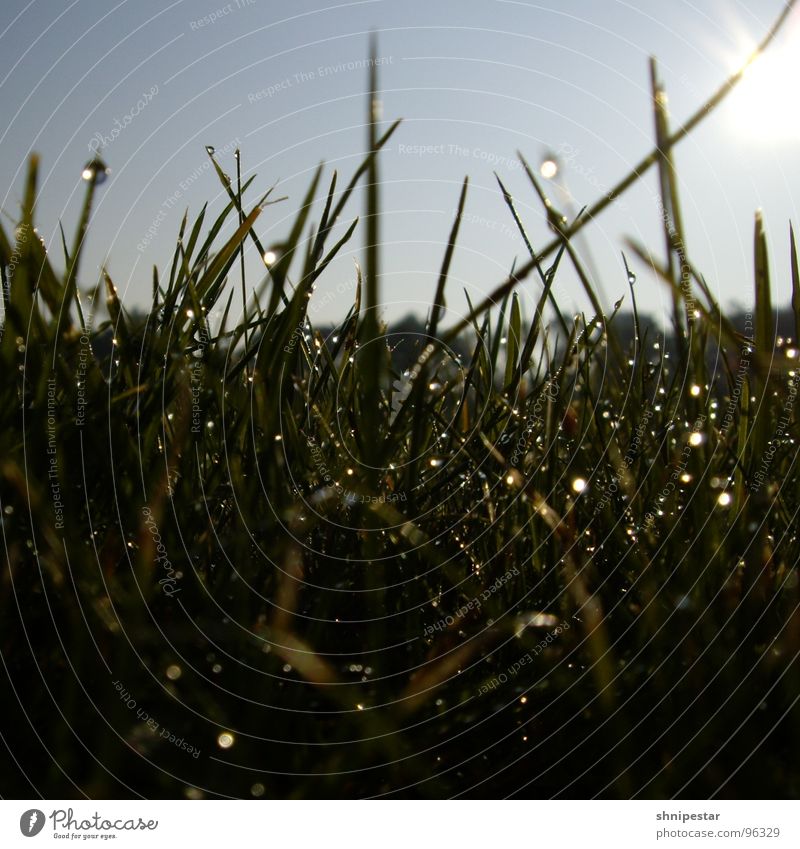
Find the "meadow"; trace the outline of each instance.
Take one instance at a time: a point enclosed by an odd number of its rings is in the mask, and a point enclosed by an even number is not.
[[[730,319],[686,251],[672,150],[737,82],[735,76],[684,126],[671,131],[653,66],[656,149],[617,187],[571,222],[555,210],[542,179],[520,158],[553,232],[551,244],[533,247],[511,193],[498,186],[530,253],[490,295],[444,326],[450,267],[470,186],[465,179],[429,311],[418,332],[394,332],[381,321],[380,152],[394,133],[369,117],[369,154],[347,178],[320,167],[303,198],[289,198],[296,215],[284,242],[264,247],[258,215],[278,198],[258,192],[258,178],[229,177],[207,149],[229,203],[217,217],[204,209],[182,223],[172,263],[153,272],[151,309],[138,319],[126,310],[109,275],[96,287],[82,285],[81,252],[105,166],[99,157],[87,165],[85,196],[77,230],[54,259],[35,230],[38,160],[32,156],[19,221],[0,230],[3,306],[0,370],[0,499],[4,556],[0,586],[5,797],[97,798],[538,797],[796,797],[800,674],[797,412],[800,277],[793,234],[791,333],[779,332],[763,219],[754,222],[753,305],[741,324]],[[672,293],[672,332],[661,336],[637,309],[635,274],[605,283],[615,302],[601,303],[572,238],[652,167],[659,173],[665,242],[656,252],[632,243],[620,247]],[[355,302],[337,327],[315,327],[308,316],[317,283],[359,227],[365,231],[364,257],[353,273]],[[582,283],[591,311],[565,315],[553,291],[567,264]],[[242,263],[246,249],[265,259],[262,279],[247,279]],[[536,309],[525,315],[520,288],[535,294]],[[317,197],[325,199],[320,220],[309,217]],[[351,210],[364,197],[363,221]]]

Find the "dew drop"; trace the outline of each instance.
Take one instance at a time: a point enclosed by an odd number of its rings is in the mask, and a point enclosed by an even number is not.
[[[547,158],[540,164],[540,173],[543,178],[550,180],[555,178],[558,173],[558,164],[553,158]]]
[[[85,165],[82,171],[82,179],[88,182],[92,182],[96,185],[103,183],[111,172],[101,158],[97,157]]]
[[[576,477],[572,482],[571,487],[575,493],[581,493],[585,489],[587,485],[587,481],[581,477]]]
[[[228,749],[232,747],[235,742],[235,738],[233,733],[225,731],[218,735],[217,741],[217,745],[222,749]]]

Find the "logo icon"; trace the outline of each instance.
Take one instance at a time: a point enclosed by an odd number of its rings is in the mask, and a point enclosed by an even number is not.
[[[32,837],[38,835],[45,825],[45,815],[40,809],[30,809],[22,814],[20,818],[20,829],[22,834],[28,837]]]
[[[410,394],[413,387],[413,382],[410,376],[410,372],[405,372],[403,379],[398,379],[393,382],[393,389],[391,407],[392,410],[389,421],[389,425],[393,424],[403,405]]]

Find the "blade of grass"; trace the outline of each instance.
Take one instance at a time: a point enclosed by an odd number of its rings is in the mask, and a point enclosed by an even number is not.
[[[685,138],[717,108],[737,85],[753,62],[769,47],[783,27],[798,0],[789,0],[762,40],[735,72],[729,76],[711,97],[707,100],[675,131],[665,141],[666,148],[672,149]],[[592,205],[588,207],[585,213],[564,230],[563,236],[569,239],[595,218],[641,179],[659,159],[659,148],[654,148],[621,180]],[[537,262],[531,259],[514,275],[510,275],[476,307],[478,316],[489,309],[535,269]],[[561,237],[556,237],[536,255],[539,262],[559,248],[562,242]],[[452,328],[447,339],[453,339],[468,326],[469,320],[463,320]]]
[[[469,182],[469,178],[465,177],[462,185],[455,217],[448,240],[438,280],[430,319],[427,330],[427,335],[432,338],[436,337],[440,320],[445,306],[445,287],[453,255],[464,210]]]
[[[800,343],[800,269],[798,265],[798,257],[795,236],[793,227],[790,224],[790,259],[792,282],[792,292],[791,301],[794,314],[795,328],[795,334],[794,341],[796,345]]]

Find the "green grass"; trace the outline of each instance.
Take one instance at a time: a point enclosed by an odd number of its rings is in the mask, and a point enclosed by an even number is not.
[[[599,304],[570,240],[584,222],[563,222],[548,205],[555,240],[499,286],[500,309],[477,304],[449,331],[440,327],[459,218],[455,221],[411,377],[397,372],[395,342],[378,320],[380,211],[378,152],[388,139],[370,122],[371,153],[343,189],[335,174],[325,193],[321,169],[298,204],[294,223],[238,323],[231,318],[242,253],[250,241],[261,255],[257,214],[270,197],[249,200],[253,180],[233,186],[217,166],[230,203],[217,220],[184,220],[172,265],[154,276],[152,309],[138,322],[121,306],[112,280],[93,293],[79,286],[81,251],[96,183],[90,179],[80,224],[59,273],[33,230],[38,166],[33,158],[17,233],[0,233],[5,315],[0,351],[0,493],[4,554],[0,602],[3,681],[4,796],[442,796],[796,796],[800,790],[797,766],[800,627],[798,598],[796,361],[789,341],[775,338],[769,263],[761,218],[755,227],[753,331],[743,335],[725,315],[684,253],[672,157],[655,157],[669,222],[664,260],[629,246],[674,293],[676,333],[668,340],[641,329],[632,276],[619,287],[631,310]],[[368,252],[354,304],[341,326],[323,334],[307,317],[316,282],[355,231],[347,212],[361,178],[367,179]],[[562,263],[572,263],[598,313],[564,317],[553,300],[553,284]],[[533,290],[539,309],[527,316],[513,289]],[[663,114],[658,123],[662,153],[674,144]],[[310,208],[320,193],[325,199],[322,220],[310,223]],[[799,296],[793,238],[795,312]],[[532,191],[547,199],[529,168]],[[500,186],[520,228],[512,197]]]

